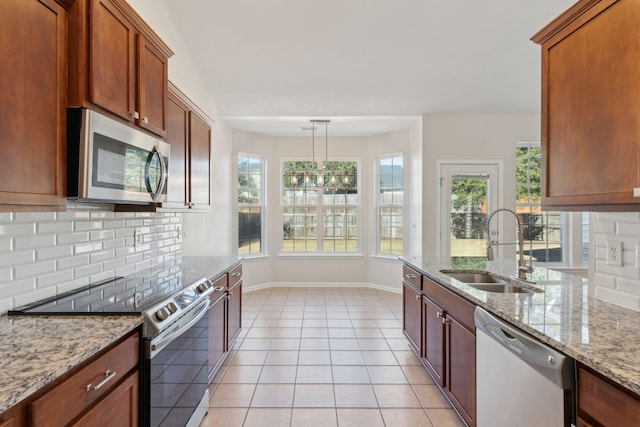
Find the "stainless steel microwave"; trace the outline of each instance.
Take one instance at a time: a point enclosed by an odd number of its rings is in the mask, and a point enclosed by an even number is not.
[[[101,114],[85,108],[69,108],[67,112],[67,197],[73,200],[118,203],[160,203],[166,201],[170,147],[167,143]]]

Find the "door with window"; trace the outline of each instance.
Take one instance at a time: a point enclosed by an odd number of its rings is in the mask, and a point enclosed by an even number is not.
[[[440,232],[439,245],[439,254],[443,256],[460,257],[486,256],[486,224],[488,213],[498,208],[499,198],[499,179],[500,165],[496,163],[441,163],[440,168],[440,211],[439,228]]]

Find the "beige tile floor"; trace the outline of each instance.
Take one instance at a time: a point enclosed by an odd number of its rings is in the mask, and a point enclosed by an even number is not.
[[[455,427],[463,425],[448,402],[412,352],[402,333],[402,300],[400,295],[367,288],[274,288],[243,294],[243,330],[212,385],[209,412],[200,427],[341,426],[389,427],[398,426]]]

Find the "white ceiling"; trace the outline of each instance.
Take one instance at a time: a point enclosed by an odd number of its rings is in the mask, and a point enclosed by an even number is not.
[[[528,40],[532,35],[572,4],[572,0],[186,0],[165,0],[173,19],[203,78],[221,115],[231,127],[273,135],[298,135],[309,134],[299,129],[311,119],[331,118],[330,135],[366,135],[406,128],[424,113],[473,113],[540,112],[540,47]]]

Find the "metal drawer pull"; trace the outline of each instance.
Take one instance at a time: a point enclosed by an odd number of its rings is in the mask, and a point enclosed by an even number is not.
[[[94,386],[92,384],[88,384],[86,387],[86,391],[88,392],[93,390],[97,390],[104,386],[107,382],[114,378],[117,374],[115,371],[107,370],[105,372],[105,376],[103,380]]]
[[[417,276],[414,274],[406,274],[406,277],[409,279],[415,279]]]
[[[417,294],[419,295],[416,295],[416,298],[414,299],[419,300],[421,299],[421,295]]]
[[[232,272],[232,277],[240,277],[241,275],[241,273],[239,272],[234,272],[233,274]]]
[[[438,312],[437,312],[436,316],[438,317],[436,318],[442,318],[444,317],[442,313]]]
[[[225,287],[223,286],[217,286],[213,288],[214,292],[218,292],[223,291]]]

